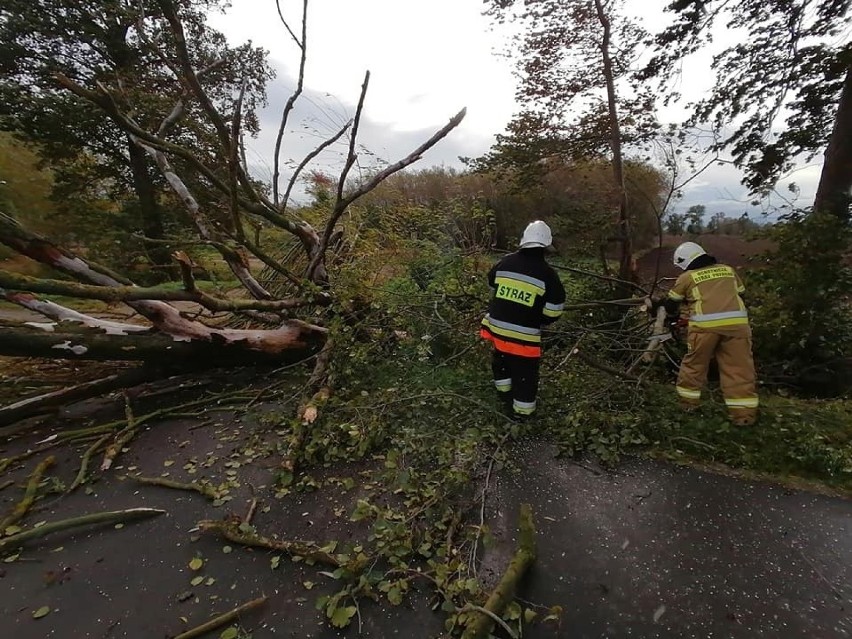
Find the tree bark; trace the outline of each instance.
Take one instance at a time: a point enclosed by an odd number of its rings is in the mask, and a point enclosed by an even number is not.
[[[242,331],[212,328],[200,322],[187,319],[173,306],[159,301],[142,300],[127,302],[129,306],[148,319],[160,331],[168,335],[172,342],[197,341],[221,346],[237,342],[246,342],[251,350],[277,355],[285,348],[301,348],[307,345],[308,338],[327,334],[325,329],[295,320],[287,320],[279,329],[264,331]],[[107,287],[132,286],[132,282],[106,268],[87,261],[42,237],[26,231],[11,218],[0,213],[0,241],[19,253],[56,269],[86,283]],[[57,357],[57,351],[49,353],[48,357]],[[139,359],[136,357],[120,357],[117,359]]]
[[[611,23],[601,0],[594,0],[598,18],[603,28],[603,35],[600,46],[603,63],[603,71],[606,83],[608,112],[610,127],[610,143],[613,155],[612,160],[613,178],[619,197],[619,215],[618,219],[619,241],[621,245],[619,275],[622,280],[636,281],[633,265],[631,229],[629,215],[629,204],[625,185],[621,130],[618,116],[613,64],[610,53],[611,35]]]
[[[852,64],[847,69],[832,133],[824,157],[824,163],[813,207],[815,212],[828,213],[842,219],[848,219],[852,202]]]
[[[200,367],[205,364],[220,366],[266,362],[300,361],[313,352],[324,335],[315,333],[308,324],[300,331],[295,322],[281,328],[270,330],[236,330],[219,331],[207,339],[194,338],[182,340],[163,333],[115,335],[100,333],[61,333],[45,332],[18,326],[0,329],[0,356],[37,357],[56,359],[109,361],[144,361],[148,363],[178,364],[185,363]]]
[[[144,236],[153,240],[162,240],[166,237],[160,208],[156,198],[155,186],[148,170],[146,154],[132,140],[128,140],[128,150],[134,190],[137,195]],[[166,279],[175,275],[176,271],[172,263],[168,246],[158,242],[150,242],[146,240],[144,244],[149,259],[162,273],[160,279]]]
[[[108,393],[119,389],[126,388],[159,378],[163,373],[162,369],[150,367],[141,367],[92,381],[83,383],[59,390],[24,399],[9,405],[0,407],[0,426],[8,425],[26,418],[51,413],[66,405],[86,399]]]

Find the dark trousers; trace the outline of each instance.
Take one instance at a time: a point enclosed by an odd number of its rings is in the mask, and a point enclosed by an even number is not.
[[[494,349],[492,360],[492,369],[494,381],[497,391],[507,399],[511,398],[514,412],[520,414],[530,414],[534,412],[536,405],[536,399],[539,377],[540,357],[530,358],[500,352]]]

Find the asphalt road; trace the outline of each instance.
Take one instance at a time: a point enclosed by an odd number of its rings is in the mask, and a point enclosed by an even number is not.
[[[525,639],[561,637],[575,639],[612,637],[825,639],[852,635],[852,502],[645,460],[626,461],[613,474],[554,457],[555,449],[538,441],[514,445],[513,464],[491,477],[486,521],[496,540],[487,547],[480,575],[494,582],[513,553],[518,509],[523,501],[532,504],[538,531],[538,557],[518,594],[543,619],[546,607],[561,606],[561,622],[533,623],[523,629]],[[170,636],[264,594],[270,598],[264,608],[242,619],[254,639],[277,637],[321,639],[358,636],[358,623],[341,633],[330,628],[313,604],[319,595],[333,593],[338,585],[312,568],[285,558],[272,567],[274,553],[237,547],[226,553],[221,539],[191,533],[199,519],[221,518],[226,510],[243,511],[255,489],[261,494],[272,470],[263,460],[240,468],[240,485],[231,504],[217,509],[200,496],[141,485],[121,476],[130,473],[156,474],[214,454],[220,459],[211,469],[234,461],[252,424],[229,423],[224,417],[221,425],[195,429],[180,420],[156,425],[133,445],[110,476],[58,502],[52,500],[27,520],[31,523],[104,510],[142,506],[163,508],[168,514],[115,529],[111,526],[54,536],[28,546],[16,561],[0,564],[0,636],[19,639],[68,638],[157,638]],[[354,539],[367,533],[336,513],[351,513],[358,488],[348,492],[315,491],[281,500],[267,499],[255,518],[259,527],[287,538]],[[362,603],[361,637],[424,639],[441,636],[444,616],[430,610],[429,594],[424,591],[397,607]],[[79,451],[59,452],[58,470],[67,482],[79,465]],[[20,496],[11,487],[0,494],[0,508],[4,513]],[[203,569],[195,573],[187,566],[194,557],[204,558]],[[46,617],[34,620],[33,613],[44,605],[51,609]]]
[[[532,626],[523,633],[527,639],[556,636],[577,639],[608,637],[735,638],[773,637],[812,639],[852,637],[852,502],[645,460],[627,461],[614,474],[555,458],[555,448],[536,442],[517,445],[513,456],[518,466],[498,476],[491,522],[500,541],[487,560],[487,567],[499,572],[512,552],[519,503],[531,503],[538,528],[538,557],[520,593],[523,598],[540,605],[563,607],[561,629]]]

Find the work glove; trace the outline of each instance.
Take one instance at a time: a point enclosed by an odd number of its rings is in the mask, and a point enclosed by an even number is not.
[[[688,325],[688,320],[677,316],[668,316],[666,319],[666,325],[676,340],[680,338],[682,334],[686,329]]]

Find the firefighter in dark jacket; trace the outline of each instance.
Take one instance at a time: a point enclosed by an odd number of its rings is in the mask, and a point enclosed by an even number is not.
[[[699,404],[711,360],[715,358],[718,365],[721,389],[732,422],[737,425],[752,425],[757,418],[759,401],[756,389],[756,378],[752,352],[752,340],[747,311],[742,297],[745,287],[733,267],[719,263],[698,244],[686,241],[675,250],[673,263],[684,271],[679,277],[664,302],[670,321],[676,321],[683,303],[688,318],[687,353],[681,362],[676,388],[682,408],[689,410]]]
[[[522,235],[519,251],[506,256],[490,270],[488,277],[492,295],[488,313],[482,321],[480,335],[493,344],[492,370],[495,386],[500,396],[517,416],[530,416],[535,410],[541,352],[541,328],[559,318],[562,313],[565,300],[565,290],[557,274],[545,261],[544,251],[552,242],[551,230],[545,222],[536,221],[529,224]]]

